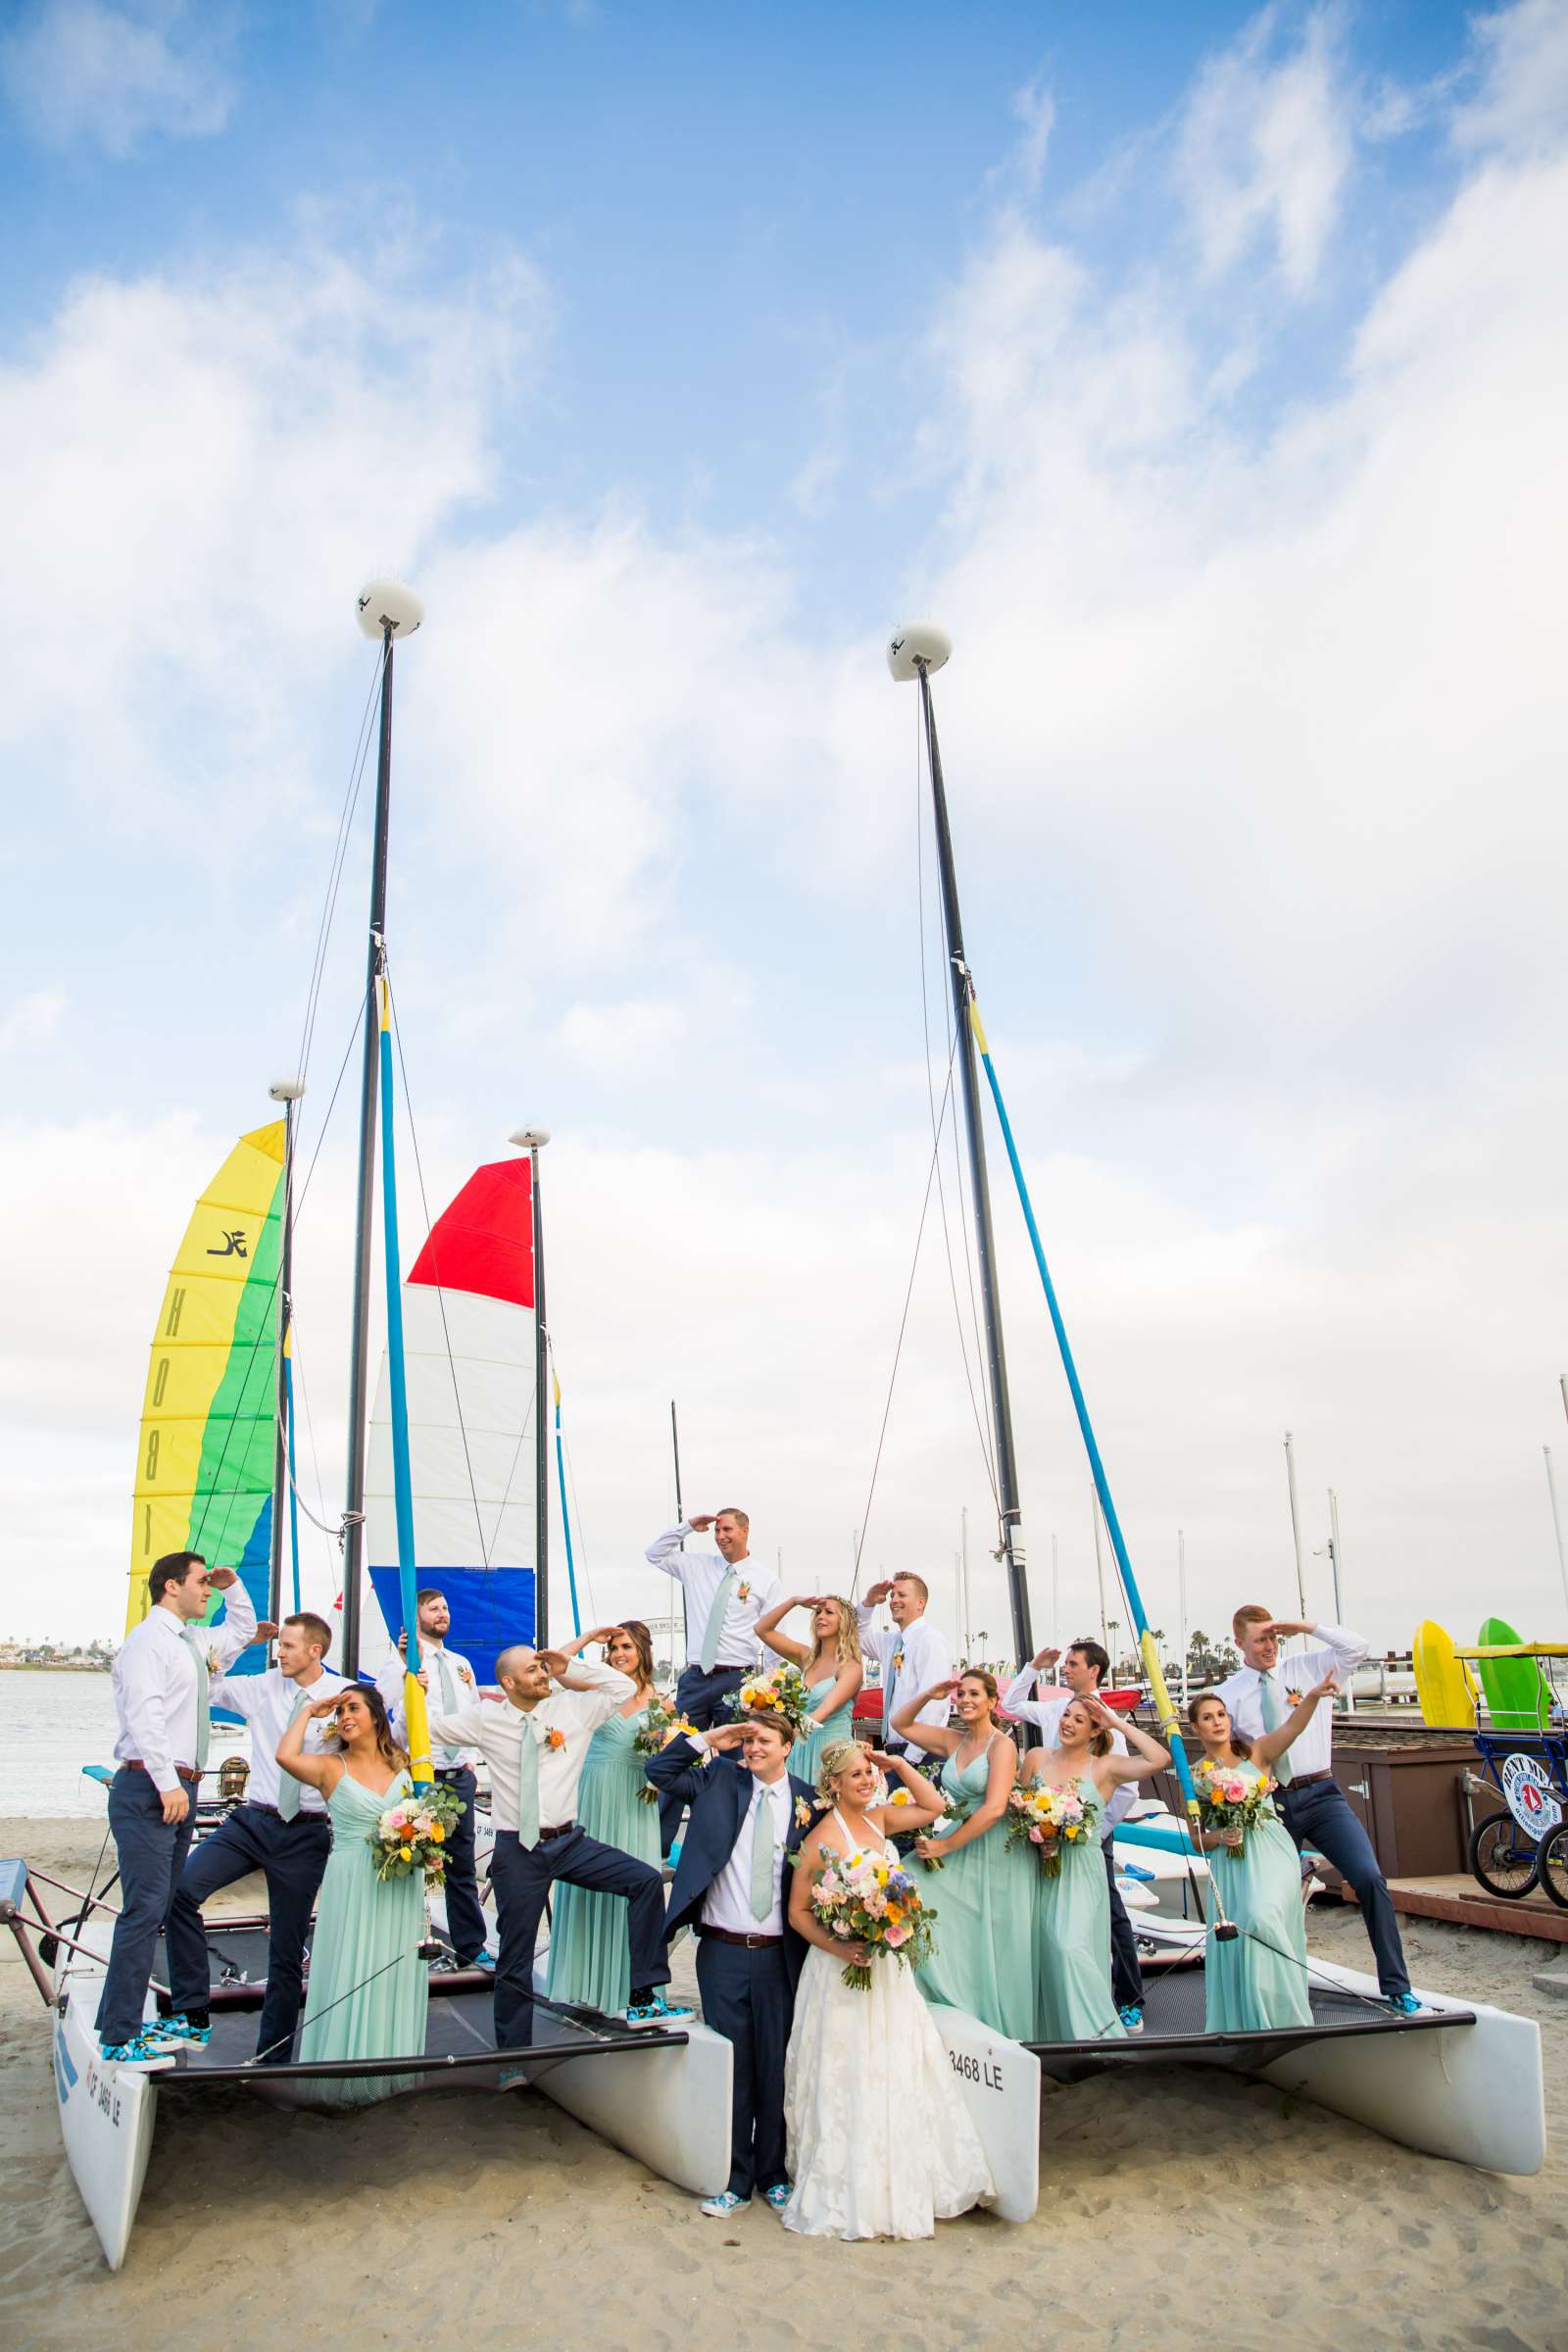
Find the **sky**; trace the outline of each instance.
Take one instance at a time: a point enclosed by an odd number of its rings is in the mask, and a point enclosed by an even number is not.
[[[550,1302],[576,1493],[574,1535],[594,1615],[658,1611],[669,1591],[640,1555],[672,1512],[667,1408],[678,1399],[688,1504],[749,1506],[756,1549],[804,1593],[916,1566],[950,1627],[966,1524],[973,1633],[1005,1646],[952,1154],[915,1253],[947,1046],[913,694],[886,674],[888,634],[926,617],[956,640],[936,692],[971,967],[1150,1617],[1174,1633],[1184,1547],[1189,1626],[1215,1630],[1242,1599],[1296,1607],[1283,1433],[1295,1432],[1309,1616],[1332,1616],[1327,1491],[1339,1496],[1345,1619],[1393,1647],[1428,1613],[1465,1637],[1494,1609],[1531,1638],[1568,1636],[1543,1447],[1567,1470],[1563,1090],[1568,337],[1568,5],[1294,5],[649,6],[512,0],[436,13],[397,0],[14,0],[0,27],[0,489],[13,589],[0,657],[8,881],[0,954],[4,1635],[115,1633],[122,1622],[135,1431],[153,1319],[189,1204],[299,1053],[313,955],[376,657],[353,621],[364,578],[410,578],[428,619],[399,655],[389,937],[418,1163],[432,1213],[519,1123],[545,1123]],[[368,847],[366,793],[355,809],[308,1074],[298,1288],[305,1491],[327,1520],[342,1504],[354,1079],[332,1087],[359,1014]],[[1070,1636],[1098,1618],[1088,1473],[1021,1224],[992,1134],[998,1245],[1036,1634]],[[331,1593],[334,1546],[311,1533],[306,1593]],[[405,1171],[403,1262],[423,1230]]]

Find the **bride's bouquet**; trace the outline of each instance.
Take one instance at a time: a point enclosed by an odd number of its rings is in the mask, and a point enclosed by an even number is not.
[[[466,1807],[453,1789],[439,1786],[419,1789],[382,1811],[374,1828],[368,1836],[377,1879],[383,1883],[404,1879],[420,1870],[427,1884],[443,1884],[446,1866],[446,1847],[452,1830]]]
[[[656,1691],[650,1700],[646,1713],[646,1721],[634,1736],[633,1750],[640,1756],[655,1756],[678,1737],[694,1735],[696,1728],[669,1700]],[[646,1780],[638,1790],[640,1800],[651,1805],[658,1803],[660,1791]],[[709,1760],[704,1753],[700,1760],[705,1763]]]
[[[808,1731],[811,1700],[799,1666],[786,1662],[764,1675],[752,1676],[724,1701],[729,1712],[737,1719],[748,1714],[776,1714],[787,1721],[798,1739]]]
[[[905,1964],[917,1965],[929,1955],[934,1913],[924,1905],[911,1875],[895,1855],[857,1850],[847,1855],[829,1854],[811,1891],[809,1905],[813,1918],[838,1940],[863,1943],[874,1959],[894,1958]],[[853,1989],[870,1989],[871,1966],[852,1961],[843,1971],[843,1983]]]
[[[1101,1806],[1087,1801],[1073,1788],[1049,1786],[1037,1781],[1015,1786],[1008,1798],[1006,1838],[1007,1845],[1027,1844],[1035,1850],[1047,1876],[1059,1876],[1062,1846],[1088,1841],[1097,1834]]]
[[[1205,1762],[1199,1766],[1193,1775],[1201,1812],[1202,1829],[1223,1836],[1225,1851],[1235,1860],[1244,1858],[1247,1832],[1255,1827],[1277,1783],[1267,1772],[1253,1778],[1217,1764]]]

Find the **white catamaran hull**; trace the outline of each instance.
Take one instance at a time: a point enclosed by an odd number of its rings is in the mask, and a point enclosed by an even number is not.
[[[92,2026],[101,1987],[101,1974],[74,1980],[63,2014],[54,2015],[54,2070],[67,2159],[111,2271],[119,2269],[123,2259],[146,2176],[158,2106],[157,2076],[143,2070],[105,2066]]]
[[[1034,2052],[995,2033],[968,2014],[935,2003],[930,2013],[942,2036],[953,2075],[984,2149],[997,2191],[988,2209],[1006,2222],[1022,2225],[1033,2218],[1038,2204],[1039,2180],[1041,2064]]]
[[[540,2075],[536,2087],[579,2122],[672,2183],[700,2196],[713,2196],[727,2187],[730,2169],[732,2050],[730,2042],[694,2019],[682,2029],[689,2036],[685,2045],[652,2050],[624,2067],[588,2059],[563,2063]],[[547,1986],[548,1951],[535,1962],[535,1989],[542,1994]]]
[[[1375,2035],[1329,2036],[1304,2044],[1260,2070],[1260,2079],[1300,2093],[1412,2149],[1491,2171],[1528,2177],[1542,2170],[1546,2146],[1540,2029],[1535,2022],[1487,2005],[1460,2001],[1417,1988],[1418,1997],[1431,2012],[1466,2013],[1475,2023]],[[1313,1980],[1376,2002],[1380,1991],[1374,1977],[1313,1959]],[[1139,1932],[1177,1949],[1202,1943],[1203,1931],[1145,1915]]]

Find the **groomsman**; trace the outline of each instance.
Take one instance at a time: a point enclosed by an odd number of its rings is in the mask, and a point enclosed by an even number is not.
[[[783,2079],[796,1988],[808,1946],[789,1924],[786,1865],[821,1810],[811,1786],[788,1771],[794,1730],[774,1717],[748,1716],[740,1723],[675,1740],[645,1764],[648,1781],[692,1811],[667,1905],[666,1941],[687,1925],[699,1936],[697,1971],[705,2022],[733,2044],[731,2171],[727,2187],[700,2207],[710,2218],[724,2218],[750,2203],[755,2185],[776,2211],[789,2200]]]
[[[201,1554],[185,1551],[161,1556],[148,1575],[149,1613],[126,1637],[113,1664],[112,1687],[119,1730],[115,1753],[120,1766],[108,1795],[109,1824],[117,1845],[122,1903],[95,2023],[105,2060],[136,2064],[167,2058],[181,2043],[205,2044],[210,2035],[181,2015],[144,2027],[143,2016],[159,1932],[167,1923],[195,1824],[196,1801],[210,1740],[209,1686],[263,1630],[233,1567],[208,1568]],[[226,1593],[224,1619],[213,1626],[201,1625],[214,1591]]]
[[[443,1890],[449,1936],[458,1967],[493,1966],[494,1956],[487,1948],[487,1928],[478,1893],[475,1850],[476,1748],[446,1745],[435,1749],[431,1760],[437,1782],[453,1790],[465,1806],[448,1843]],[[448,1602],[438,1588],[424,1588],[416,1595],[419,1659],[432,1711],[454,1714],[476,1698],[478,1687],[470,1660],[445,1643],[451,1620]],[[404,1690],[406,1634],[399,1637],[398,1657],[387,1661],[376,1675],[376,1687],[391,1719],[400,1721]]]
[[[695,1515],[662,1534],[647,1549],[647,1561],[682,1586],[687,1603],[688,1659],[677,1686],[676,1706],[696,1728],[703,1731],[727,1720],[723,1705],[757,1665],[756,1624],[782,1592],[776,1579],[753,1561],[749,1553],[749,1515],[733,1505],[715,1514]],[[660,1805],[662,1851],[667,1858],[679,1830],[681,1805],[666,1796]],[[685,1537],[712,1530],[715,1551],[680,1549]]]
[[[1042,1745],[1058,1745],[1060,1717],[1074,1696],[1097,1695],[1109,1669],[1109,1655],[1100,1642],[1087,1638],[1072,1642],[1062,1662],[1063,1689],[1031,1698],[1039,1675],[1054,1666],[1062,1655],[1055,1647],[1045,1647],[1004,1691],[1001,1702],[1004,1712],[1040,1727]],[[1128,1783],[1114,1790],[1102,1812],[1101,1843],[1109,1890],[1113,1996],[1123,2025],[1129,2033],[1142,2030],[1145,1992],[1135,1934],[1115,1882],[1113,1831],[1142,1793],[1140,1784]],[[1127,1743],[1120,1731],[1112,1731],[1112,1752],[1127,1754]]]
[[[1414,2015],[1422,2006],[1412,1992],[1392,1899],[1369,1838],[1332,1774],[1333,1714],[1323,1705],[1273,1767],[1283,1820],[1298,1849],[1310,1842],[1353,1887],[1373,1948],[1381,1991],[1396,2015]],[[1258,1603],[1237,1609],[1232,1628],[1244,1664],[1216,1690],[1238,1730],[1254,1740],[1286,1720],[1303,1692],[1331,1673],[1344,1682],[1368,1654],[1365,1638],[1332,1625],[1279,1620]],[[1314,1644],[1282,1660],[1279,1642],[1292,1636],[1315,1637]]]
[[[663,1946],[662,1882],[659,1870],[588,1836],[573,1818],[578,1786],[592,1734],[634,1692],[630,1677],[583,1657],[514,1645],[499,1653],[496,1671],[505,1698],[501,1704],[476,1698],[450,1714],[431,1703],[429,1726],[431,1740],[480,1751],[489,1770],[495,1838],[490,1876],[498,1906],[500,1953],[495,1969],[494,2017],[497,2049],[515,2049],[532,2041],[534,1946],[551,1886],[556,1880],[626,1898],[632,1994],[625,2023],[644,2028],[678,2022],[692,2012],[666,2004],[658,1988],[669,1981]],[[605,1642],[614,1629],[606,1626],[586,1638]]]
[[[258,1676],[225,1676],[211,1685],[210,1700],[242,1716],[251,1728],[252,1762],[246,1799],[187,1858],[174,1891],[167,1933],[173,2005],[204,2037],[209,2025],[210,1960],[200,1906],[218,1890],[258,1870],[266,1877],[269,1907],[269,1952],[266,1994],[260,2020],[256,2057],[264,2065],[289,2061],[302,2001],[304,1957],[313,1907],[330,1851],[331,1834],[321,1793],[279,1770],[275,1749],[296,1715],[343,1688],[342,1678],[323,1667],[331,1630],[319,1616],[304,1612],[285,1618],[277,1634],[276,1666]],[[333,1738],[329,1725],[312,1722],[305,1733],[305,1752],[318,1756]]]
[[[891,1732],[897,1689],[927,1690],[952,1679],[956,1670],[951,1643],[926,1618],[930,1590],[923,1579],[909,1571],[871,1586],[857,1610],[862,1652],[879,1660],[884,1716],[884,1746],[890,1754],[904,1754],[918,1765],[924,1753]],[[914,1720],[942,1726],[948,1722],[950,1710],[946,1696],[922,1708]],[[874,1611],[886,1599],[893,1624],[890,1630],[874,1626]]]

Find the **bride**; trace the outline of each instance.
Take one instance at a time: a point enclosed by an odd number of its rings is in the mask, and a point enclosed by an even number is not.
[[[940,1793],[903,1759],[874,1758],[857,1741],[829,1743],[818,1761],[818,1788],[830,1808],[801,1846],[790,1896],[789,1925],[810,1945],[801,1974],[786,2063],[785,2110],[792,2193],[781,2215],[786,2229],[850,2239],[930,2237],[937,2219],[951,2219],[990,2197],[995,2189],[983,2150],[952,2075],[941,2035],[907,1967],[890,1955],[872,1959],[869,1990],[853,1989],[842,1981],[846,1963],[864,1963],[866,1947],[836,1938],[817,1923],[809,1907],[811,1891],[830,1856],[888,1849],[887,1830],[921,1830],[944,1809]],[[880,1805],[878,1763],[904,1782],[909,1803]]]

